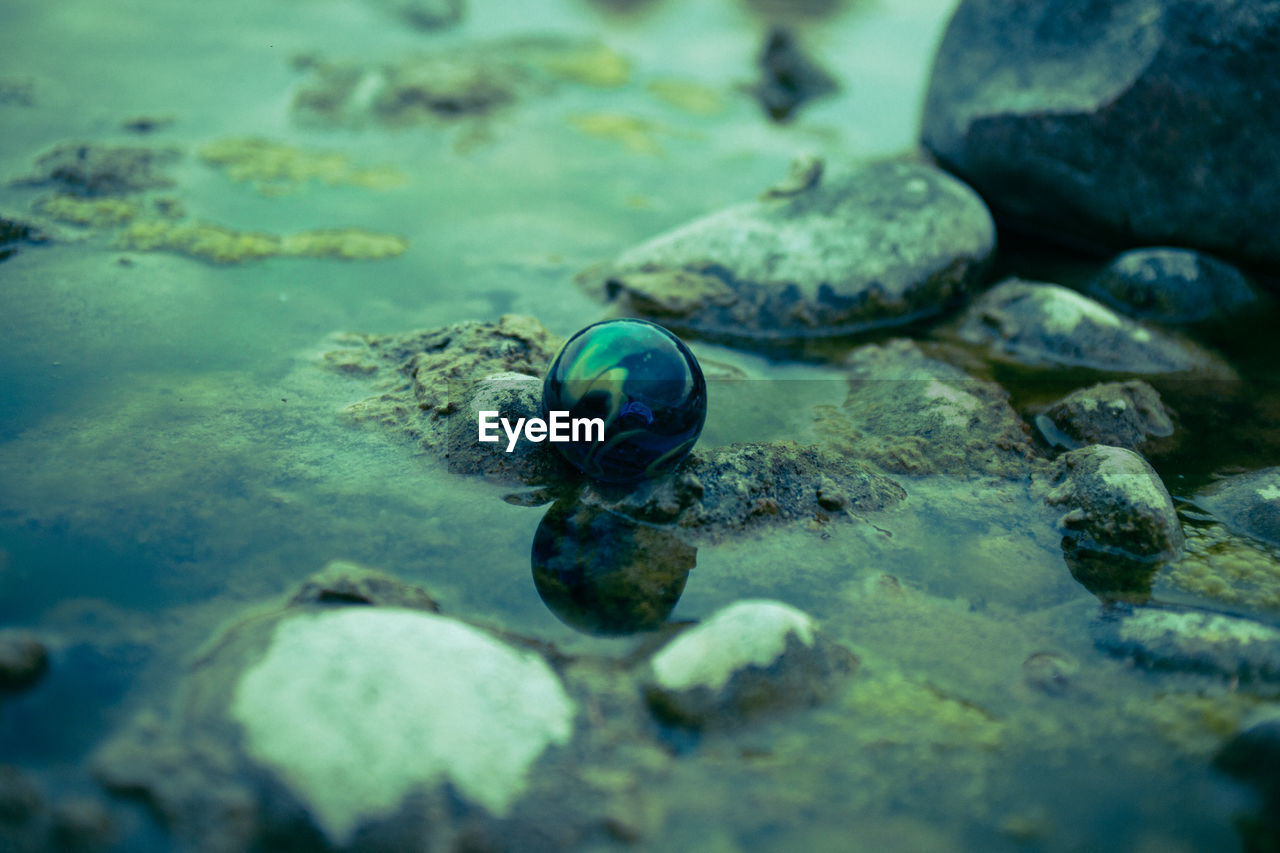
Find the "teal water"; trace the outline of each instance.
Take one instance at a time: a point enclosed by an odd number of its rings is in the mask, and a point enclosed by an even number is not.
[[[560,335],[601,318],[605,309],[571,281],[577,272],[686,219],[759,194],[799,152],[858,159],[911,149],[930,55],[952,2],[850,2],[799,31],[843,90],[802,109],[797,123],[771,126],[745,91],[766,23],[742,3],[646,3],[626,15],[585,0],[474,1],[462,26],[430,35],[411,30],[374,5],[342,0],[272,0],[215,4],[10,0],[0,38],[0,78],[31,79],[35,104],[0,103],[0,178],[26,176],[40,153],[62,142],[174,145],[186,153],[168,172],[187,216],[248,232],[357,227],[407,237],[407,252],[378,262],[284,257],[223,267],[173,253],[120,250],[114,230],[60,226],[70,240],[21,248],[0,270],[0,620],[47,636],[54,666],[35,689],[0,699],[0,760],[32,773],[52,799],[94,791],[88,768],[93,750],[140,709],[165,706],[192,657],[227,620],[285,595],[332,558],[354,559],[428,588],[447,612],[552,642],[569,652],[625,656],[636,640],[587,637],[545,608],[530,578],[529,547],[544,510],[503,502],[511,489],[459,477],[397,438],[348,425],[341,410],[373,393],[366,381],[319,367],[335,332],[396,333],[513,312],[533,314]],[[1215,682],[1135,671],[1098,653],[1083,630],[1098,602],[1072,578],[1028,488],[937,478],[912,482],[904,506],[822,534],[787,528],[702,548],[672,619],[697,619],[740,597],[774,597],[806,609],[864,660],[861,674],[830,705],[705,740],[670,763],[655,801],[662,816],[641,849],[845,849],[850,838],[869,849],[1194,850],[1230,847],[1237,794],[1206,770],[1214,748],[1258,701]],[[396,128],[305,127],[289,113],[291,95],[307,78],[290,57],[384,58],[526,33],[596,38],[630,62],[625,82],[610,88],[565,81],[488,115]],[[713,384],[704,445],[809,435],[811,407],[843,399],[840,371],[823,363],[784,361],[695,342],[700,359],[729,365],[752,379]],[[405,185],[383,190],[306,181],[286,195],[266,196],[198,159],[203,144],[250,135],[403,172]],[[1024,686],[1022,661],[1047,650],[1079,664],[1079,690],[1049,697]],[[708,115],[671,106],[649,87],[662,80],[703,87],[721,104]],[[120,811],[119,850],[165,845],[149,818]],[[0,211],[24,216],[48,188],[0,185]],[[623,137],[584,133],[574,117],[601,114],[638,120]],[[136,115],[172,116],[173,124],[143,137],[120,129]]]

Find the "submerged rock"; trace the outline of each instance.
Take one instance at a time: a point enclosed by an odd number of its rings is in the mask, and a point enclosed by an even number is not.
[[[1179,248],[1144,248],[1127,252],[1114,259],[1086,288],[1090,295],[1131,317],[1163,323],[1180,324],[1229,320],[1256,306],[1260,299],[1251,284],[1237,268],[1202,253]]]
[[[48,668],[48,653],[44,644],[32,633],[16,629],[7,629],[0,632],[0,690],[25,688],[36,682]]]
[[[652,657],[645,692],[656,715],[667,722],[699,728],[731,725],[760,712],[816,704],[829,693],[838,677],[854,672],[859,660],[847,650],[822,637],[808,614],[779,602],[748,599],[722,609],[698,625],[681,633]]]
[[[1058,459],[1046,499],[1049,505],[1068,509],[1060,522],[1073,548],[1092,552],[1113,553],[1140,558],[1159,558],[1172,556],[1183,544],[1182,529],[1169,494],[1156,472],[1140,455],[1122,448],[1094,445],[1066,453]]]
[[[858,512],[878,512],[902,500],[906,493],[898,484],[848,456],[822,447],[783,442],[737,444],[694,451],[680,468],[668,477],[624,487],[596,484],[586,485],[580,495],[583,503],[604,508],[640,522],[674,525],[715,540],[774,522],[815,520],[822,521]]]
[[[50,237],[41,227],[33,223],[17,218],[0,215],[0,261],[6,260],[17,252],[19,244],[38,244],[48,242]]]
[[[179,157],[177,149],[133,146],[110,147],[91,144],[71,144],[56,147],[43,155],[36,161],[36,172],[18,182],[31,185],[54,185],[63,192],[78,196],[97,196],[118,195],[171,186],[174,182],[161,171]]]
[[[609,88],[624,83],[630,73],[626,59],[596,41],[553,37],[528,37],[471,44],[397,59],[366,62],[333,61],[304,56],[296,63],[312,75],[293,98],[293,111],[306,121],[323,124],[357,126],[371,124],[401,126],[487,116],[531,94],[548,91],[564,81]],[[380,0],[389,3],[414,3],[418,0]]]
[[[1190,343],[1139,325],[1075,291],[1052,284],[1009,279],[988,290],[969,307],[959,331],[969,343],[988,345],[993,354],[1029,365],[1078,366],[1099,370],[1147,374],[1222,369],[1209,354]]]
[[[1280,115],[1259,105],[1280,101],[1280,54],[1274,50],[1280,7],[1268,2],[1213,3],[1202,0],[1128,0],[1122,3],[1067,4],[1045,0],[964,0],[954,15],[939,48],[924,109],[922,141],[948,167],[974,186],[999,214],[1049,234],[1081,236],[1121,244],[1194,246],[1268,265],[1280,265],[1280,235],[1273,225],[1280,217]]]
[[[1231,477],[1212,487],[1205,493],[1197,497],[1197,502],[1233,530],[1280,547],[1280,466]]]
[[[835,80],[802,51],[790,31],[775,26],[767,35],[758,62],[762,77],[752,90],[771,120],[782,123],[790,120],[795,110],[808,101],[834,91],[838,88]]]
[[[293,617],[279,624],[266,655],[242,676],[231,705],[231,715],[244,728],[246,753],[277,776],[306,806],[332,844],[346,845],[364,823],[391,818],[414,790],[451,784],[459,797],[499,818],[507,814],[524,788],[530,768],[549,746],[567,743],[573,728],[574,707],[557,677],[540,657],[518,651],[461,622],[421,612],[359,608]]]
[[[371,3],[398,17],[415,28],[426,31],[435,31],[449,28],[457,24],[462,20],[465,10],[465,0],[370,0]]]
[[[1008,404],[1008,393],[994,383],[972,378],[954,366],[925,355],[913,341],[898,339],[883,345],[866,345],[855,350],[848,359],[850,391],[841,407],[826,407],[819,412],[818,430],[838,449],[860,459],[872,461],[889,470],[912,474],[943,473],[963,475],[983,473],[1009,477],[1024,477],[1031,469],[1032,448],[1024,423]]]
[[[1124,382],[1103,383],[1074,391],[1035,417],[1035,423],[1046,442],[1055,447],[1074,449],[1093,444],[1105,445],[1141,451],[1174,433],[1174,425],[1157,392],[1141,379]]]
[[[1236,824],[1245,840],[1245,849],[1268,850],[1280,845],[1280,707],[1274,705],[1262,708],[1246,721],[1240,730],[1223,745],[1213,761],[1214,768],[1256,789],[1262,798],[1256,816],[1248,820],[1236,819]]]
[[[1280,682],[1280,630],[1246,619],[1206,612],[1148,608],[1119,610],[1106,615],[1095,624],[1095,640],[1100,648],[1115,655],[1128,658],[1147,668],[1201,672],[1237,679],[1242,683]]]
[[[983,204],[969,189],[930,165],[886,160],[842,170],[809,170],[810,178],[757,200],[706,216],[623,253],[612,265],[582,274],[584,284],[602,286],[606,297],[632,313],[707,336],[740,340],[758,338],[787,339],[845,334],[940,314],[968,292],[981,277],[995,245],[994,228]]]
[[[396,607],[434,612],[439,612],[439,605],[427,591],[383,572],[344,560],[332,560],[322,570],[308,577],[291,597],[289,604],[319,603],[324,604],[357,604]]]

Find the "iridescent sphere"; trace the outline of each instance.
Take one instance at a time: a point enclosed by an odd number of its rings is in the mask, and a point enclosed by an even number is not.
[[[657,324],[637,319],[616,319],[587,326],[569,339],[556,357],[545,380],[543,392],[544,413],[568,410],[571,419],[588,418],[603,420],[603,440],[557,441],[554,445],[571,462],[593,479],[609,482],[631,482],[660,476],[674,469],[693,447],[705,421],[707,402],[705,378],[694,356],[678,337]]]

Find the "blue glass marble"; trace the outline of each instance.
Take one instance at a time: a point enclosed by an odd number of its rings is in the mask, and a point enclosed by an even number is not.
[[[556,357],[545,380],[543,392],[544,413],[569,410],[571,418],[601,418],[604,422],[604,441],[557,442],[554,446],[572,463],[594,480],[623,483],[658,477],[673,470],[692,449],[702,429],[706,414],[707,400],[705,379],[695,357],[680,339],[658,324],[636,319],[616,319],[587,326],[569,339]]]

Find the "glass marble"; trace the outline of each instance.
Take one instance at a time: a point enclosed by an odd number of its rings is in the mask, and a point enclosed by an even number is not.
[[[602,418],[605,424],[603,441],[558,442],[554,445],[569,461],[594,480],[623,483],[662,476],[674,469],[693,448],[705,421],[707,402],[705,378],[694,356],[680,339],[658,324],[636,319],[615,319],[588,326],[569,338],[555,359],[544,382],[543,397],[544,414],[554,411],[569,411],[572,418]]]

